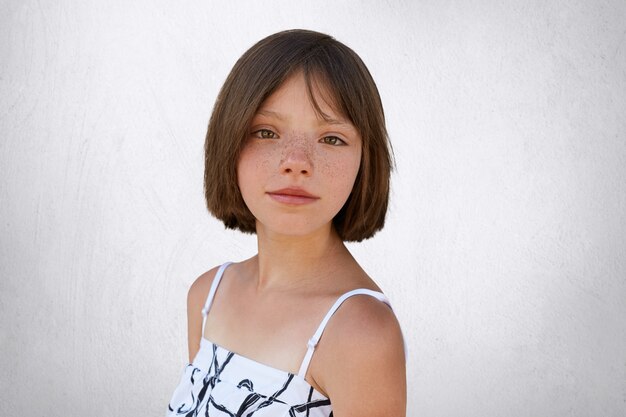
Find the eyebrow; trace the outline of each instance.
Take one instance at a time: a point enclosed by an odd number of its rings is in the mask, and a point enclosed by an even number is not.
[[[272,117],[281,120],[281,121],[284,120],[284,117],[279,113],[269,110],[263,109],[259,109],[257,112],[258,116],[259,115],[270,117]]]
[[[332,118],[325,114],[322,114],[322,120],[326,123],[332,125],[336,125],[349,127],[353,127],[352,123],[348,122],[347,120],[341,119],[336,119]],[[275,118],[284,122],[285,118],[279,113],[271,110],[265,109],[259,109],[257,112],[258,115]]]

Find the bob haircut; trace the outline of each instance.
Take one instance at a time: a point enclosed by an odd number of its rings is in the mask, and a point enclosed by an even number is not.
[[[376,86],[366,66],[355,52],[329,35],[307,30],[288,30],[271,35],[261,40],[244,53],[234,66],[219,93],[209,122],[205,145],[205,165],[204,186],[207,209],[227,227],[247,233],[256,233],[256,220],[244,202],[238,186],[237,167],[240,153],[249,136],[249,126],[260,105],[288,78],[299,71],[303,73],[311,103],[321,117],[325,116],[314,99],[313,89],[315,82],[323,85],[330,96],[328,102],[339,113],[353,124],[361,136],[362,152],[360,166],[352,191],[345,204],[333,219],[334,228],[343,241],[360,241],[370,238],[383,227],[388,204],[390,176],[393,163],[392,151],[387,134],[382,103]]]

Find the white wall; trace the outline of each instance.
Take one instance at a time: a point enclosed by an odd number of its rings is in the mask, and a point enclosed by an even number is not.
[[[241,259],[254,253],[254,239],[227,231],[205,212],[202,191],[203,135],[216,93],[236,58],[261,37],[286,28],[301,27],[327,32],[354,48],[367,63],[382,92],[398,165],[393,181],[393,199],[386,229],[372,240],[350,248],[393,300],[410,348],[408,416],[626,416],[626,3],[620,1],[489,2],[411,1],[294,1],[268,2],[64,1],[0,1],[0,414],[32,416],[162,416],[186,357],[185,292],[194,277],[222,261]]]

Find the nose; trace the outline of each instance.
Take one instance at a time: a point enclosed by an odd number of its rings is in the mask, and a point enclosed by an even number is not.
[[[301,141],[296,141],[298,142],[286,145],[281,158],[280,167],[281,173],[290,174],[310,175],[313,171],[313,164],[311,150]]]

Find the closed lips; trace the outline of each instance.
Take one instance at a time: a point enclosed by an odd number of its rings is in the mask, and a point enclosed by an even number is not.
[[[268,192],[269,196],[274,200],[282,203],[295,205],[299,205],[311,203],[319,199],[319,197],[313,195],[303,190],[299,189],[281,189],[274,191]]]
[[[281,195],[299,197],[303,197],[316,199],[320,198],[309,193],[304,190],[300,189],[288,188],[284,188],[286,189],[282,189],[268,192],[268,194],[275,195]]]

